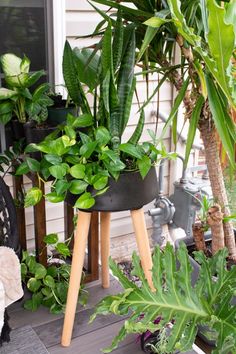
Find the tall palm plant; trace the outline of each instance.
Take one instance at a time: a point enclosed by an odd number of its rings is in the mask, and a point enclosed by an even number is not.
[[[167,79],[176,87],[178,93],[168,120],[163,130],[163,135],[172,124],[176,125],[178,109],[182,102],[185,107],[185,119],[190,118],[190,123],[186,147],[185,165],[187,163],[197,127],[199,129],[204,144],[206,160],[214,198],[221,206],[225,216],[229,215],[228,202],[225,189],[222,171],[217,136],[219,136],[231,164],[235,168],[234,147],[236,139],[236,128],[230,116],[230,110],[235,108],[236,104],[235,87],[235,58],[236,28],[235,24],[236,2],[232,0],[225,2],[214,0],[150,0],[146,1],[138,0],[126,0],[122,1],[108,0],[93,0],[93,1],[122,11],[122,15],[125,21],[136,26],[136,44],[138,49],[137,62],[141,63],[146,72],[154,71],[164,74],[156,90],[160,88],[161,84]],[[233,230],[231,222],[224,222],[224,234],[220,232],[213,234],[213,242],[221,245],[226,244],[232,257],[236,259],[236,250]],[[172,61],[176,44],[180,49],[181,55],[180,60],[179,71]],[[102,31],[102,27],[98,26],[96,30],[98,33]],[[105,19],[107,15],[99,11]],[[220,237],[221,242],[217,242]]]

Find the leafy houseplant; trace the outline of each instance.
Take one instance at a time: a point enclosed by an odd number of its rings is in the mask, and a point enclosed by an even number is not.
[[[176,350],[186,351],[191,348],[197,334],[197,324],[204,324],[218,333],[216,347],[212,353],[226,353],[235,352],[236,344],[236,330],[235,326],[236,308],[232,303],[236,288],[236,266],[227,271],[226,263],[227,249],[220,250],[212,259],[207,259],[202,252],[195,252],[195,258],[200,264],[200,269],[197,280],[193,287],[191,279],[192,269],[186,248],[183,242],[175,254],[172,245],[168,244],[162,252],[159,246],[154,250],[152,276],[156,292],[151,291],[146,280],[137,255],[133,253],[133,272],[143,284],[139,287],[125,277],[114,261],[110,260],[110,267],[114,276],[119,280],[124,289],[122,293],[106,297],[100,301],[91,320],[100,314],[106,315],[110,313],[118,315],[129,315],[119,333],[114,339],[110,348],[103,352],[109,352],[116,348],[118,344],[128,333],[142,333],[148,330],[152,332],[160,330],[165,338],[162,343],[162,353],[172,353]],[[171,321],[173,327],[165,337],[165,331]],[[155,321],[159,316],[161,321]]]
[[[48,97],[49,85],[45,83],[40,85],[31,93],[29,88],[36,84],[39,79],[45,74],[43,70],[30,74],[30,60],[25,55],[22,59],[11,53],[3,54],[0,60],[5,82],[7,87],[5,88],[0,88],[0,123],[5,124],[11,120],[15,115],[20,123],[25,123],[30,120],[35,120],[40,126],[47,118],[47,107],[52,104],[52,100]]]
[[[70,274],[70,264],[66,263],[66,258],[71,256],[70,251],[66,243],[58,242],[58,238],[57,234],[51,234],[44,237],[44,241],[47,247],[48,246],[54,247],[57,253],[56,255],[52,255],[48,260],[48,266],[45,267],[36,261],[36,257],[27,253],[29,252],[24,250],[21,265],[22,280],[28,289],[32,294],[31,299],[26,300],[24,304],[24,308],[35,312],[39,307],[41,305],[48,307],[51,313],[57,314],[63,312],[65,308]],[[80,289],[79,302],[84,305],[86,302],[87,294],[82,285]]]
[[[156,138],[152,135],[153,142],[138,143],[141,136],[144,124],[144,111],[142,110],[134,133],[126,143],[122,143],[121,139],[128,122],[136,81],[134,73],[135,55],[135,28],[131,29],[129,38],[125,40],[121,34],[118,38],[117,33],[123,32],[124,24],[118,16],[116,31],[113,37],[110,23],[104,35],[97,74],[96,85],[92,91],[94,98],[94,111],[92,112],[86,97],[86,92],[81,83],[77,67],[80,63],[67,41],[65,45],[63,61],[63,68],[65,81],[70,97],[80,105],[82,113],[79,117],[68,116],[66,125],[60,127],[61,135],[53,141],[48,139],[36,145],[29,145],[26,151],[40,151],[44,154],[40,164],[31,160],[34,169],[45,181],[50,175],[53,179],[52,190],[46,197],[50,202],[58,202],[63,200],[69,193],[76,196],[73,201],[78,208],[85,209],[93,207],[95,203],[95,197],[107,191],[110,178],[117,181],[124,172],[129,172],[139,171],[143,179],[147,176],[154,163],[165,157],[175,156],[166,153],[165,149],[158,150],[156,146]],[[42,196],[41,191],[34,188],[27,193],[27,205],[37,203]],[[27,158],[25,162],[20,166],[16,173],[20,174],[28,172],[29,166]],[[155,180],[153,186],[156,192]],[[154,194],[149,201],[155,198]],[[82,79],[86,82],[86,76]]]

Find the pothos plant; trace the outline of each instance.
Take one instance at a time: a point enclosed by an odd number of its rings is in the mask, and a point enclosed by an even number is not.
[[[81,64],[86,69],[90,62],[84,63],[78,55],[78,49],[74,52],[67,41],[65,45],[63,60],[63,67],[65,82],[70,96],[76,104],[80,105],[82,113],[78,118],[68,114],[66,125],[59,127],[59,134],[57,138],[48,137],[39,144],[32,144],[27,147],[26,152],[39,151],[43,154],[40,162],[28,157],[17,170],[17,175],[31,171],[37,172],[41,181],[49,179],[53,181],[51,193],[46,195],[46,199],[52,202],[59,202],[65,199],[67,192],[78,195],[75,206],[82,209],[91,208],[95,203],[95,197],[107,190],[109,177],[117,180],[121,172],[139,170],[142,177],[146,176],[153,164],[163,158],[176,156],[166,152],[164,147],[158,150],[156,137],[150,132],[152,142],[139,143],[145,120],[144,110],[141,110],[137,125],[132,135],[127,142],[122,143],[122,136],[129,120],[132,102],[136,84],[134,72],[135,58],[135,27],[130,28],[128,39],[123,37],[124,25],[120,16],[118,16],[114,33],[112,33],[111,24],[109,24],[104,34],[102,45],[97,63],[97,76],[92,84],[88,82],[89,92],[94,96],[93,113],[88,102],[86,88],[81,84],[87,84],[85,75],[81,75]],[[27,206],[36,204],[42,197],[41,189],[33,188],[27,194],[25,204]]]
[[[48,259],[48,266],[46,267],[37,262],[35,255],[30,254],[28,251],[24,251],[21,263],[21,273],[23,282],[31,293],[31,298],[24,302],[24,308],[28,310],[35,311],[42,305],[48,307],[51,313],[57,314],[65,311],[65,308],[69,283],[70,271],[71,266],[65,261],[72,255],[66,242],[59,242],[58,235],[56,234],[49,234],[44,237],[45,246],[53,247],[55,251]],[[83,285],[80,286],[79,301],[83,306],[87,300],[87,291],[85,290]]]
[[[119,281],[125,290],[118,294],[108,296],[101,300],[91,318],[91,322],[99,315],[115,314],[121,316],[128,316],[118,334],[114,339],[110,347],[103,351],[107,353],[112,352],[128,333],[140,333],[161,331],[162,341],[158,351],[152,352],[172,353],[176,350],[184,352],[191,349],[197,334],[199,324],[206,325],[217,333],[216,347],[212,353],[235,353],[236,345],[236,329],[235,325],[236,315],[236,307],[232,302],[236,288],[236,266],[227,271],[226,260],[227,252],[225,248],[221,250],[210,259],[201,252],[195,252],[195,258],[201,266],[194,286],[191,279],[192,269],[185,244],[182,243],[176,253],[171,245],[167,244],[163,251],[157,246],[153,255],[152,279],[155,289],[154,293],[149,287],[141,266],[139,257],[134,253],[132,258],[133,262],[133,272],[141,281],[141,285],[137,286],[126,277],[112,259],[110,259],[110,268],[113,274]]]

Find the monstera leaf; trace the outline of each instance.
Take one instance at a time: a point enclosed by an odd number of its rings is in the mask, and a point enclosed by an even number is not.
[[[199,323],[207,325],[218,333],[217,346],[213,353],[222,353],[225,347],[228,351],[236,349],[236,330],[235,326],[236,314],[236,307],[231,304],[236,287],[236,267],[232,267],[229,272],[226,268],[226,260],[227,252],[224,248],[211,259],[206,259],[204,255],[199,252],[196,256],[201,266],[198,279],[193,287],[191,279],[192,269],[186,247],[183,242],[176,253],[169,243],[162,252],[158,246],[154,251],[152,273],[153,283],[156,291],[152,292],[146,280],[137,255],[133,253],[133,274],[139,277],[143,285],[139,287],[126,278],[116,264],[110,258],[110,267],[114,276],[119,280],[124,289],[122,293],[106,297],[99,303],[91,320],[100,314],[106,315],[110,313],[118,315],[129,315],[119,333],[114,339],[110,347],[103,352],[109,352],[116,348],[118,344],[128,333],[141,333],[148,330],[152,332],[163,329],[171,322],[172,328],[165,342],[165,352],[170,353],[176,350],[186,351],[191,348],[197,333],[197,327]],[[158,317],[162,319],[158,324],[154,322]]]

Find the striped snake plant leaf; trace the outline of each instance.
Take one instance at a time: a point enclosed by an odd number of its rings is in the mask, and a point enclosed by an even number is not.
[[[144,126],[145,120],[145,114],[144,110],[141,110],[141,112],[138,123],[135,130],[134,131],[132,135],[128,141],[128,143],[136,145],[138,142],[142,134]]]
[[[163,331],[171,322],[171,331],[166,338],[164,352],[170,353],[176,350],[187,351],[192,347],[197,333],[197,327],[199,323],[207,325],[218,333],[217,345],[214,354],[227,353],[221,348],[230,348],[234,354],[236,346],[236,329],[235,325],[236,315],[236,309],[232,302],[236,287],[236,266],[227,271],[225,260],[227,253],[225,249],[220,251],[209,260],[199,251],[196,256],[200,264],[200,270],[196,285],[192,285],[192,268],[185,244],[182,243],[176,253],[171,245],[167,244],[163,251],[157,246],[153,255],[153,264],[152,275],[155,292],[151,291],[141,266],[139,257],[134,253],[132,258],[133,262],[133,273],[141,280],[141,285],[137,286],[126,277],[115,263],[110,258],[110,267],[113,274],[119,281],[124,289],[121,293],[105,297],[97,306],[95,312],[91,318],[92,321],[98,314],[106,315],[111,313],[122,316],[127,316],[122,328],[109,347],[103,352],[110,352],[116,348],[119,343],[128,333],[140,333],[148,331],[154,332],[158,330]],[[161,321],[157,324],[153,322],[159,317]]]
[[[91,113],[89,105],[84,92],[81,84],[79,80],[77,69],[76,70],[75,56],[70,45],[68,41],[65,42],[65,43],[63,55],[63,61],[62,65],[63,69],[63,74],[65,82],[68,92],[69,95],[75,104],[76,105],[80,106],[83,113]]]
[[[113,65],[114,71],[115,73],[120,63],[122,55],[123,44],[124,32],[124,28],[122,20],[122,13],[120,9],[119,8],[117,14],[117,18],[116,25],[114,31],[112,48],[113,52]]]
[[[134,93],[136,88],[136,81],[137,81],[135,76],[134,75],[133,79],[128,96],[127,97],[127,98],[124,111],[123,123],[120,134],[122,135],[125,129],[129,119],[132,105]]]
[[[131,27],[131,35],[124,56],[123,56],[119,71],[117,82],[117,88],[119,100],[120,108],[120,113],[119,126],[120,136],[127,124],[129,117],[125,116],[126,104],[130,105],[130,100],[129,96],[133,94],[131,90],[133,83],[134,72],[135,60],[135,29]]]

